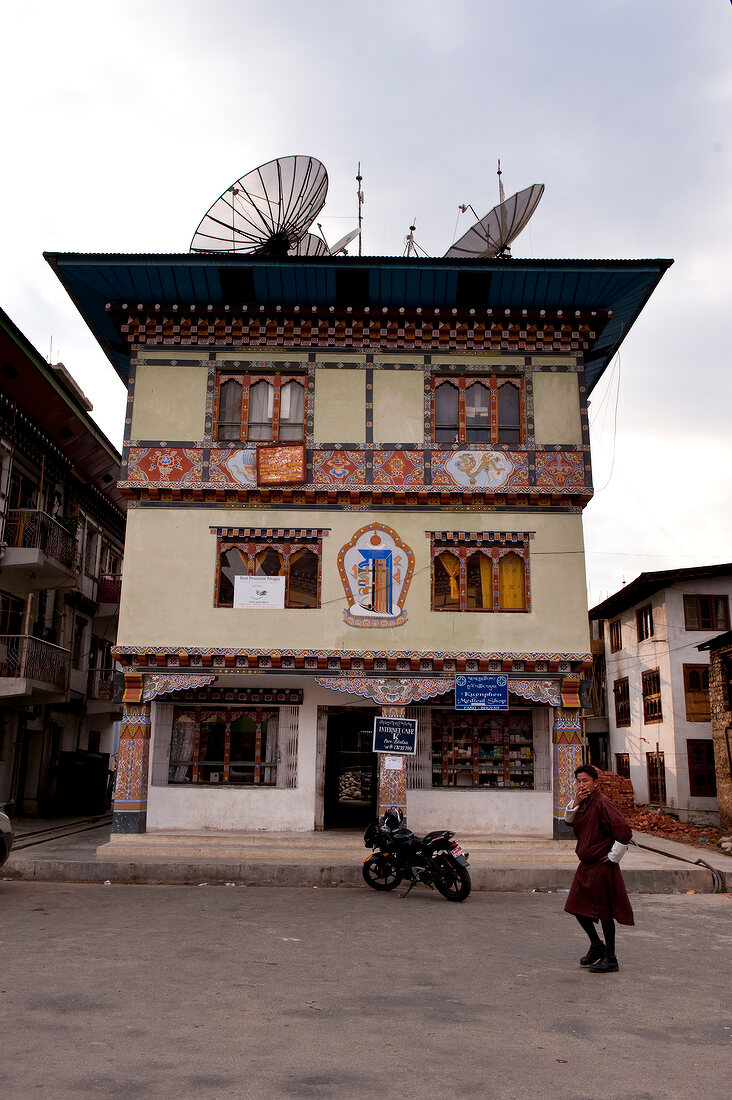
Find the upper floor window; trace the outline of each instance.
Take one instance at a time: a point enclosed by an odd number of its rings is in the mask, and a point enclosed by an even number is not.
[[[297,531],[287,532],[283,537],[267,538],[265,531],[246,531],[237,536],[220,536],[218,542],[218,557],[215,607],[234,607],[236,576],[285,577],[284,608],[316,608],[320,606],[322,540],[319,535]]]
[[[683,664],[683,671],[686,720],[692,722],[711,722],[709,687],[709,665],[701,665]]]
[[[433,416],[433,437],[436,442],[471,444],[520,443],[524,441],[523,404],[522,380],[515,378],[436,377],[433,381],[434,393]]]
[[[657,723],[663,720],[659,668],[642,671],[642,690],[644,723]]]
[[[710,630],[725,631],[729,629],[729,602],[727,596],[710,596],[684,595],[684,617],[686,630]]]
[[[618,652],[622,647],[622,633],[620,620],[615,620],[609,623],[609,632],[610,648],[611,652]]]
[[[644,640],[654,635],[653,613],[651,604],[648,604],[636,611],[637,635],[639,641]]]
[[[615,680],[613,689],[615,704],[615,714],[616,726],[621,727],[626,727],[631,725],[630,716],[629,681],[627,677]]]
[[[305,377],[301,376],[276,375],[222,374],[217,379],[217,397],[215,414],[217,439],[224,441],[276,442],[299,441],[303,440],[304,418]]]
[[[529,611],[530,606],[528,535],[516,535],[516,549],[495,537],[441,532],[432,534],[432,611]]]

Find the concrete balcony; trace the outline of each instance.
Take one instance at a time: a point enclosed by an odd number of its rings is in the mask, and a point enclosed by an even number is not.
[[[41,639],[27,635],[0,635],[0,698],[12,698],[17,701],[30,700],[41,702],[61,701],[66,698],[70,668],[70,651]]]
[[[86,708],[87,714],[107,714],[122,713],[122,703],[114,701],[117,687],[114,680],[115,670],[111,669],[90,669],[87,675]]]
[[[96,617],[112,620],[118,617],[121,591],[122,578],[121,574],[101,574],[98,579],[96,599],[98,605],[96,613]]]
[[[5,524],[5,548],[0,559],[0,585],[5,591],[18,596],[26,596],[31,592],[55,587],[74,577],[77,565],[77,546],[75,537],[59,522],[44,512],[32,509],[16,509],[8,512]]]

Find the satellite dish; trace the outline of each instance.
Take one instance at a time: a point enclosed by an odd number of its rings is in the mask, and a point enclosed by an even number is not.
[[[306,233],[294,247],[288,250],[288,255],[303,256],[313,256],[330,255],[329,251],[323,239],[314,234]]]
[[[357,228],[352,230],[340,239],[338,240],[336,244],[329,249],[329,254],[332,256],[336,256],[341,252],[345,252],[345,250],[350,243],[360,235],[360,228]]]
[[[268,162],[237,180],[219,197],[202,219],[191,241],[190,252],[241,252],[264,256],[284,256],[298,245],[325,202],[328,184],[327,171],[316,158],[305,156],[290,156]]]
[[[445,253],[446,257],[454,258],[473,257],[496,257],[506,254],[511,243],[525,227],[533,214],[544,192],[544,184],[535,184],[515,194],[492,209],[485,217],[481,219]]]

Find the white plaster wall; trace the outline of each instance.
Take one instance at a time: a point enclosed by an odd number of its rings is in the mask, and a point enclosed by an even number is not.
[[[520,790],[487,791],[457,791],[437,789],[407,791],[407,815],[409,828],[419,834],[439,828],[448,828],[455,831],[459,838],[470,835],[487,835],[551,839],[553,834],[552,793]]]
[[[617,752],[628,752],[632,779],[637,803],[648,803],[649,795],[645,753],[658,750],[664,753],[667,805],[684,819],[691,813],[713,813],[717,808],[716,798],[690,797],[686,739],[712,739],[711,723],[687,722],[685,706],[683,664],[708,664],[708,653],[698,651],[697,645],[716,635],[719,631],[686,631],[684,623],[683,594],[732,596],[732,578],[712,578],[682,582],[632,606],[619,615],[623,645],[617,653],[610,653],[609,622],[605,626],[610,748],[613,755]],[[659,667],[661,683],[663,722],[643,724],[642,671]],[[631,707],[631,726],[618,728],[615,722],[613,682],[624,676],[628,676]],[[653,609],[654,636],[639,642],[637,636],[636,611],[650,601]]]

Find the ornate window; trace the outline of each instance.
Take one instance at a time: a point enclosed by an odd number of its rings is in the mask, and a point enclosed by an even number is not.
[[[432,576],[432,598],[431,609],[435,611],[514,611],[525,612],[530,610],[529,553],[530,533],[487,533],[433,532],[431,536]]]
[[[654,632],[653,613],[651,604],[647,604],[636,611],[637,639],[641,641],[653,636]]]
[[[169,762],[168,779],[169,784],[188,784],[254,786],[275,786],[277,781],[279,709],[176,708],[174,713]]]
[[[628,753],[615,753],[616,769],[616,773],[623,778],[630,779],[630,759]]]
[[[688,761],[690,796],[695,797],[716,797],[717,793],[713,740],[709,739],[687,739],[687,755]]]
[[[322,540],[322,531],[298,529],[271,531],[261,529],[223,530],[212,529],[218,536],[217,559],[217,573],[214,604],[219,607],[234,607],[236,576],[284,577],[285,583],[284,607],[289,609],[320,607]]]
[[[659,668],[642,671],[642,691],[644,723],[657,723],[663,721]]]
[[[692,722],[711,722],[709,687],[709,665],[683,664],[683,671],[686,720]]]
[[[433,382],[433,438],[435,442],[492,445],[499,443],[521,443],[525,441],[523,382],[520,378],[496,377],[469,377],[434,377]]]
[[[617,727],[628,727],[631,723],[629,688],[629,681],[627,677],[623,677],[614,682],[613,689],[615,704],[615,718]]]
[[[534,746],[531,712],[517,711],[511,714],[454,712],[432,709],[432,786],[456,788],[534,788]]]
[[[619,619],[609,622],[609,630],[610,648],[611,652],[618,652],[622,647],[622,634],[621,623]]]
[[[277,373],[266,375],[221,373],[218,377],[215,412],[215,437],[222,441],[273,442],[302,441],[304,424],[305,375],[294,376]]]

